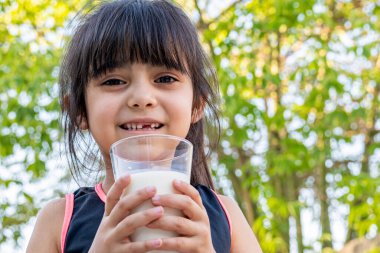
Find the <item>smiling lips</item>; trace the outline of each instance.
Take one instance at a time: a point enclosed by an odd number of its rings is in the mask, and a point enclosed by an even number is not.
[[[156,130],[162,127],[164,125],[160,123],[127,123],[122,125],[121,124],[121,128],[131,131],[132,130]]]

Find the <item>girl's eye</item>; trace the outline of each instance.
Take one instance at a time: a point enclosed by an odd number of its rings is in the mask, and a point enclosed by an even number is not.
[[[112,86],[117,85],[121,85],[126,83],[125,81],[118,79],[109,79],[105,81],[101,84],[103,85],[107,85]]]
[[[156,79],[155,82],[158,83],[172,83],[177,81],[179,80],[173,77],[172,76],[166,75],[167,76],[162,76]]]

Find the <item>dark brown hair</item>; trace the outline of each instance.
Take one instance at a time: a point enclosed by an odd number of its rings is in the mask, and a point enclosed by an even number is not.
[[[204,110],[206,116],[191,126],[186,138],[194,144],[193,162],[191,180],[192,185],[203,184],[213,188],[212,180],[207,163],[204,139],[206,122],[207,118],[217,131],[217,138],[219,134],[219,125],[217,105],[218,97],[218,85],[215,72],[200,44],[196,29],[190,20],[180,8],[165,0],[119,0],[101,4],[86,13],[80,15],[71,40],[67,47],[60,71],[60,94],[66,145],[69,156],[70,169],[75,179],[85,178],[97,169],[95,157],[100,157],[98,147],[89,134],[80,130],[79,121],[83,118],[87,118],[85,102],[85,90],[90,79],[99,76],[107,71],[125,64],[140,63],[148,63],[154,65],[161,65],[187,73],[191,78],[194,93],[193,102],[193,114],[198,111]]]

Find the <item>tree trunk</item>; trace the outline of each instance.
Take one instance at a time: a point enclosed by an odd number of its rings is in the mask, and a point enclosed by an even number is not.
[[[242,187],[242,183],[240,179],[240,178],[235,175],[234,171],[230,170],[229,171],[229,176],[228,176],[232,183],[236,198],[249,224],[252,226],[252,225],[254,221],[255,210],[253,202],[251,198],[250,199],[249,189],[246,189]]]
[[[319,198],[320,206],[320,216],[321,224],[322,236],[329,235],[331,235],[330,221],[329,216],[328,208],[329,206],[328,201],[328,197],[326,192],[327,188],[326,176],[327,174],[327,168],[323,165],[322,164],[319,168],[318,179],[318,190],[317,188]],[[322,248],[331,247],[332,247],[332,243],[331,239],[329,239],[323,238],[322,243]]]
[[[295,205],[294,208],[295,213],[293,214],[292,214],[295,220],[296,224],[296,236],[298,253],[303,253],[304,249],[303,241],[302,228],[301,218],[300,214],[301,209],[299,205]],[[298,189],[299,189],[297,176],[296,176],[294,172],[293,174],[289,176],[288,181],[288,194],[289,198],[293,203],[297,201],[298,203],[298,198],[299,194]]]
[[[297,207],[296,210],[296,215],[295,220],[296,220],[297,238],[297,245],[298,253],[302,253],[304,252],[303,237],[302,232],[302,228],[301,217],[300,208]]]

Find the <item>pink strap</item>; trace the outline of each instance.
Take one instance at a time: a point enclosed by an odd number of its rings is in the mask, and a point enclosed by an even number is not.
[[[232,239],[232,226],[230,216],[225,206],[221,200],[218,195],[215,191],[211,189],[212,193],[213,192],[221,206],[225,214],[228,221],[229,226],[230,230],[230,236]]]
[[[66,237],[70,223],[73,211],[74,203],[74,194],[70,193],[72,194],[67,194],[65,197],[66,200],[65,211],[64,219],[61,234],[61,252],[63,253],[65,248]]]
[[[95,186],[95,191],[101,200],[105,203],[106,201],[106,195],[103,190],[102,187],[102,183],[100,183]]]

